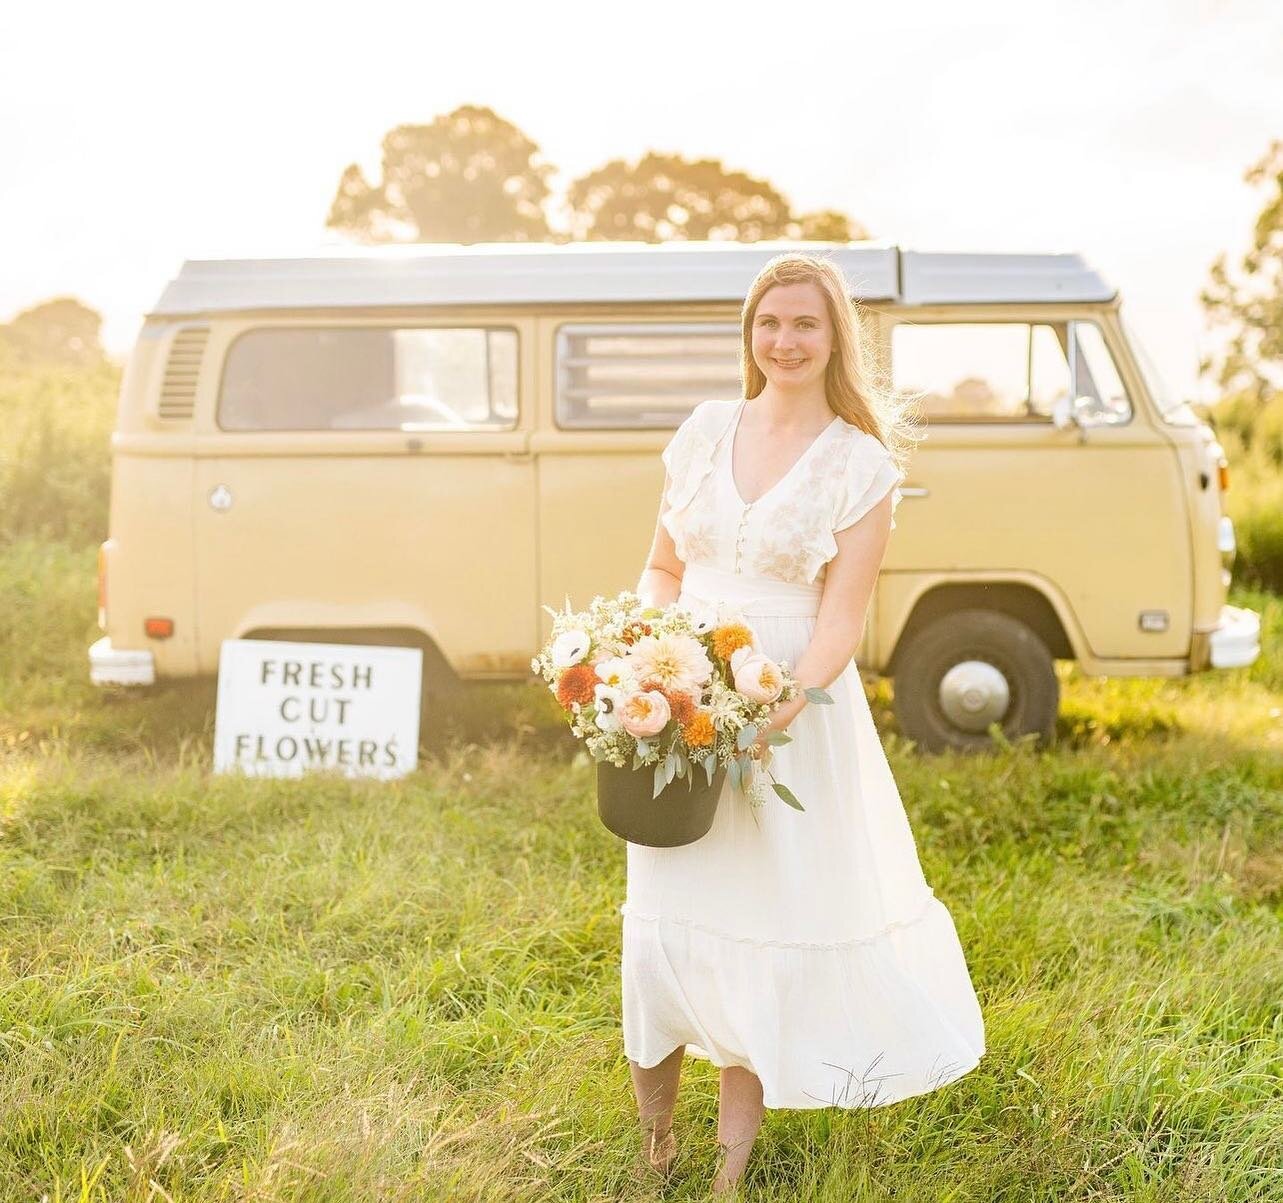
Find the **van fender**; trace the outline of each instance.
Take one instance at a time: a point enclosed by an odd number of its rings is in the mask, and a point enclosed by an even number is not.
[[[275,639],[292,641],[380,646],[418,647],[423,651],[423,680],[425,689],[447,692],[459,686],[460,678],[454,666],[444,654],[436,625],[427,614],[416,607],[398,602],[356,606],[310,602],[306,603],[274,601],[249,608],[227,637],[235,639]]]
[[[1023,570],[996,570],[973,572],[883,573],[879,581],[876,612],[874,618],[875,656],[880,673],[894,675],[896,655],[917,630],[956,610],[980,608],[1004,613],[1023,621],[1039,635],[1054,658],[1077,660],[1088,673],[1097,661],[1069,602],[1057,585],[1041,574]]]

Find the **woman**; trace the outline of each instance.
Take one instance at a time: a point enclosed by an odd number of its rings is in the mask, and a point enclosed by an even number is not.
[[[652,546],[637,592],[653,604],[710,609],[726,601],[745,614],[767,656],[788,661],[802,687],[824,687],[834,704],[808,704],[803,694],[780,707],[752,751],[806,807],[802,813],[776,798],[757,808],[726,786],[710,833],[689,846],[658,848],[628,843],[622,958],[623,1032],[650,1166],[666,1175],[676,1151],[671,1122],[684,1050],[720,1066],[717,1195],[739,1181],[765,1108],[875,1107],[920,1094],[956,1079],[976,1065],[984,1052],[983,1021],[951,915],[924,880],[910,828],[853,660],[905,477],[891,448],[908,440],[902,401],[874,389],[863,368],[853,308],[840,270],[826,258],[788,253],[771,260],[756,277],[743,304],[741,366],[744,400],[706,400],[681,424],[662,455],[668,472]],[[767,747],[771,731],[787,731],[791,742]]]

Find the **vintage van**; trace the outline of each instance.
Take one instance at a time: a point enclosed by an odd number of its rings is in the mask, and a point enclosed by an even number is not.
[[[222,639],[258,637],[422,647],[427,701],[466,680],[530,679],[529,661],[551,627],[544,609],[635,585],[650,544],[664,474],[659,454],[678,422],[704,397],[738,397],[738,307],[757,269],[780,250],[807,249],[832,256],[862,303],[864,337],[896,386],[920,394],[927,430],[912,463],[857,660],[864,672],[892,676],[899,726],[926,749],[989,744],[994,722],[1010,737],[1053,734],[1058,701],[1054,660],[1076,660],[1087,674],[1172,676],[1249,664],[1259,653],[1259,616],[1225,603],[1235,536],[1222,507],[1228,466],[1211,430],[1166,392],[1126,322],[1117,292],[1078,255],[925,253],[877,242],[720,244],[435,245],[338,250],[291,258],[186,262],[145,319],[123,379],[113,451],[110,533],[100,553],[99,638],[88,651],[93,682],[126,684],[216,672]]]

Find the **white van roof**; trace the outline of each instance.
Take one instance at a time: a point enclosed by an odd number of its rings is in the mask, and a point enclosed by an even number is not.
[[[333,247],[294,256],[187,260],[148,316],[164,317],[284,309],[390,307],[443,304],[741,301],[755,275],[768,259],[781,252],[804,251],[824,255],[839,264],[856,299],[926,305],[935,303],[1108,301],[1116,291],[1076,253],[958,253],[913,251],[883,242],[674,242],[659,244],[602,241],[563,243],[432,243]]]

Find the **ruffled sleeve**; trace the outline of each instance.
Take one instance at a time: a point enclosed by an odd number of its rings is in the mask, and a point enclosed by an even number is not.
[[[901,500],[899,485],[906,479],[906,474],[898,469],[890,452],[877,438],[863,433],[852,448],[846,464],[833,527],[836,532],[854,524],[879,503],[890,491],[892,495],[892,514],[891,529],[895,529],[894,513]]]
[[[704,401],[699,404],[678,427],[660,455],[670,479],[666,499],[672,513],[682,510],[694,496],[710,465],[715,444],[709,433],[710,406],[714,402]]]

